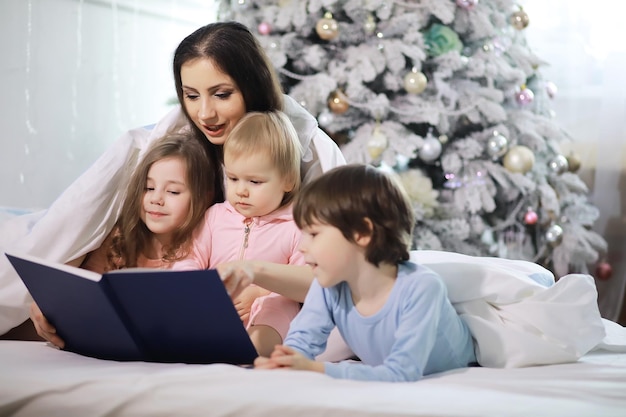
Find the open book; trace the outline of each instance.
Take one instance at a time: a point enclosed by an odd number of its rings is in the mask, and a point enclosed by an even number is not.
[[[46,317],[56,327],[58,335],[65,340],[65,350],[96,358],[126,361],[251,364],[258,355],[216,270],[180,271],[148,269],[125,269],[106,273],[102,275],[86,270],[27,256],[6,253],[6,255]]]

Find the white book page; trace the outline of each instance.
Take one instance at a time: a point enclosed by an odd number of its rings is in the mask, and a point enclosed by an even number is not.
[[[100,281],[102,276],[101,274],[95,272],[80,268],[71,266],[56,262],[48,261],[44,259],[30,255],[22,253],[8,252],[4,252],[9,255],[39,264],[47,266],[51,268],[66,272],[73,275],[81,277],[93,281]]]

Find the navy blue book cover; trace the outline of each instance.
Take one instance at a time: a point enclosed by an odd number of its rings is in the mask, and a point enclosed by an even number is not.
[[[66,344],[65,349],[80,354],[98,358],[125,361],[134,360],[164,362],[251,364],[257,354],[216,270],[182,271],[138,269],[127,269],[100,274],[69,266],[49,262],[30,256],[5,254],[48,320],[54,325]]]

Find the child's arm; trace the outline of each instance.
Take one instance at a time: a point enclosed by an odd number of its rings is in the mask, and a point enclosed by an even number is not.
[[[253,282],[257,285],[271,292],[277,293],[298,302],[303,302],[306,296],[313,279],[312,269],[306,265],[288,265],[256,260],[243,260],[230,262],[220,265],[220,267],[236,269],[240,269],[244,268],[248,271]],[[238,292],[251,283],[244,279],[243,282],[232,283],[233,292]]]
[[[315,361],[307,358],[303,355],[290,347],[283,345],[277,345],[269,358],[267,358],[260,356],[255,360],[254,365],[256,369],[265,369],[288,368],[295,370],[303,370],[324,373],[324,363]]]
[[[284,356],[284,352],[297,352],[299,356],[291,358],[296,361],[295,366],[304,366],[308,369],[312,367],[319,369],[320,364],[323,368],[323,363],[313,365],[300,359],[305,359],[313,363],[313,358],[325,351],[328,337],[335,324],[332,319],[332,306],[334,302],[329,290],[324,290],[317,282],[313,281],[302,308],[298,314],[291,323],[288,334],[283,344],[289,347],[276,346],[270,358],[256,358],[255,367],[258,363],[260,369],[269,369],[288,366],[273,359]],[[284,359],[289,362],[289,359]]]
[[[432,271],[416,275],[412,285],[401,288],[402,295],[397,300],[390,315],[398,316],[395,328],[389,323],[390,333],[385,336],[381,333],[377,337],[361,328],[360,346],[353,346],[356,353],[361,355],[362,363],[341,362],[325,364],[325,373],[336,378],[400,382],[415,381],[420,379],[426,374],[467,366],[473,354],[473,347],[469,331],[448,300],[445,285]],[[382,357],[382,363],[368,364],[366,357]],[[394,340],[389,349],[385,347],[382,338]]]

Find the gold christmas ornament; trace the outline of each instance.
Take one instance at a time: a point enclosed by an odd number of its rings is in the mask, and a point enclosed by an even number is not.
[[[535,161],[534,153],[527,147],[521,145],[510,147],[503,159],[503,165],[508,171],[516,173],[525,173],[531,170]]]
[[[331,111],[336,114],[342,114],[346,112],[349,108],[349,104],[346,96],[339,90],[336,90],[332,93],[331,93],[328,99],[328,106]]]
[[[419,94],[423,92],[427,85],[427,78],[424,74],[413,67],[411,71],[404,76],[404,86],[405,90],[409,93],[415,94]]]
[[[580,156],[572,152],[567,156],[568,168],[570,172],[577,172],[580,168],[582,163],[581,160]]]
[[[510,24],[518,30],[522,30],[526,28],[529,24],[529,17],[525,11],[520,7],[521,9],[513,13],[510,17]]]
[[[332,18],[332,13],[326,12],[323,18],[318,21],[316,25],[316,31],[319,37],[324,40],[331,40],[337,37],[339,33],[338,29],[338,25],[336,21]]]

